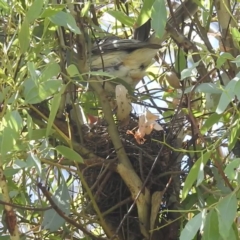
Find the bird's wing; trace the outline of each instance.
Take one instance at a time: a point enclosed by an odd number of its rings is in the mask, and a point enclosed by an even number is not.
[[[126,51],[130,52],[141,48],[158,49],[162,46],[158,44],[154,44],[147,42],[142,42],[138,40],[132,39],[124,39],[113,37],[107,37],[94,46],[93,45],[92,52],[94,54],[105,53],[109,52],[118,51]]]

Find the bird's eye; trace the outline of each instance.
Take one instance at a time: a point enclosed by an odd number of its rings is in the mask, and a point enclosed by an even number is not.
[[[141,64],[139,68],[140,70],[144,70],[145,68],[144,64]]]

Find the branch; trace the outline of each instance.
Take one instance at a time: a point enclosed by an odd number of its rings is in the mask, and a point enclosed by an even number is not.
[[[113,114],[106,94],[100,83],[95,81],[91,81],[90,84],[91,86],[98,95],[103,109],[104,116],[108,125],[108,132],[110,136],[117,154],[118,159],[119,163],[117,167],[117,171],[120,175],[123,180],[128,187],[131,193],[132,197],[136,202],[137,206],[141,232],[145,237],[149,238],[149,215],[150,199],[150,195],[149,191],[146,187],[143,192],[140,191],[142,187],[142,181],[136,173],[132,166],[131,162],[130,162],[120,139],[116,125],[113,118]]]

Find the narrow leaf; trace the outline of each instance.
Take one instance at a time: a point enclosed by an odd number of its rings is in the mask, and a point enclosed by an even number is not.
[[[55,94],[53,99],[51,103],[51,109],[50,114],[48,120],[46,134],[47,137],[49,135],[54,121],[55,119],[56,113],[57,115],[58,110],[61,100],[62,95],[65,90],[66,86],[64,85],[63,84],[62,88],[59,93]]]
[[[32,22],[39,17],[42,11],[43,7],[43,0],[34,0],[27,13],[26,12],[26,16],[30,24]]]
[[[216,211],[214,210],[216,209],[211,209],[209,213],[207,214],[204,226],[203,233],[203,240],[210,240],[221,239],[219,232],[218,223],[218,216]]]
[[[49,18],[53,23],[59,26],[62,26],[67,28],[73,32],[77,34],[80,34],[80,29],[79,29],[73,16],[69,13],[68,13],[61,11],[50,17]]]
[[[153,5],[151,15],[152,20],[151,23],[152,28],[155,30],[156,34],[157,37],[160,38],[164,35],[166,23],[167,21],[167,13],[166,9],[165,2],[164,0],[156,0]],[[160,16],[162,17],[159,17]]]
[[[192,187],[192,186],[196,180],[197,179],[200,168],[200,166],[205,165],[209,159],[210,155],[211,157],[211,152],[209,151],[207,152],[205,152],[195,163],[191,169],[188,175],[184,184],[183,190],[182,193],[182,202],[185,199],[188,194],[188,193]],[[200,184],[200,181],[197,183]]]
[[[224,171],[224,172],[229,179],[230,180],[236,180],[238,176],[240,167],[240,158],[235,158],[237,159],[232,159],[231,161],[226,167]]]
[[[237,199],[235,193],[233,192],[225,197],[219,201],[216,207],[217,212],[218,214],[219,230],[220,234],[223,238],[224,239],[228,239],[229,233],[230,235],[230,230],[232,226],[234,220],[237,214],[237,207],[238,207],[237,203]]]
[[[132,27],[134,23],[134,19],[133,18],[128,16],[122,12],[120,11],[108,11],[107,13],[114,17],[117,20],[123,24],[127,26]]]
[[[216,113],[220,114],[224,112],[227,107],[234,97],[235,95],[235,89],[236,85],[240,78],[238,77],[240,76],[237,76],[231,80],[227,85],[220,98],[216,111]]]
[[[197,232],[201,226],[202,222],[202,213],[199,213],[191,219],[185,226],[181,233],[180,238],[180,240],[192,240],[195,236]]]
[[[75,161],[81,163],[83,163],[84,162],[81,156],[76,152],[72,149],[68,147],[60,145],[56,147],[56,150],[60,153],[65,157],[69,159],[70,160]]]
[[[28,18],[25,18],[21,26],[21,28],[19,32],[19,40],[21,53],[26,53],[29,47],[30,43],[30,36],[29,27],[30,29],[29,23],[27,19]]]
[[[135,26],[136,28],[141,26],[150,19],[151,15],[151,12],[153,4],[156,1],[154,0],[146,0],[148,1],[144,1],[139,15],[135,24]]]
[[[221,115],[214,113],[205,121],[205,122],[200,131],[202,132],[200,133],[204,135],[213,125],[218,123],[222,116],[223,115]]]
[[[65,181],[63,175],[62,178],[62,182],[54,194],[52,198],[55,203],[62,212],[67,216],[69,216],[70,212],[70,197],[68,189]],[[42,225],[44,229],[47,229],[51,232],[57,231],[64,223],[66,221],[61,217],[58,214],[54,209],[51,209],[44,212],[44,213]]]

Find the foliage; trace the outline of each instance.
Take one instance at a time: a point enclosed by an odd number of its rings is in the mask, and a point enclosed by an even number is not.
[[[0,183],[1,239],[62,239],[179,239],[183,240],[196,239],[239,239],[239,218],[238,214],[240,149],[240,111],[239,34],[238,27],[240,6],[238,2],[227,0],[206,0],[197,2],[198,12],[184,23],[180,18],[172,19],[173,29],[166,25],[167,15],[171,15],[179,4],[161,0],[97,2],[87,1],[54,1],[32,0],[27,1],[11,0],[0,0],[1,12],[0,43],[1,58],[0,69]],[[97,78],[123,83],[107,73],[90,71],[88,63],[92,60],[89,52],[93,42],[106,35],[111,34],[130,39],[138,27],[149,25],[149,18],[158,38],[163,38],[167,28],[167,36],[148,71],[148,76],[130,93],[133,103],[133,119],[138,118],[142,109],[151,111],[159,117],[157,122],[163,127],[163,131],[154,131],[150,137],[137,142],[135,138],[137,123],[121,126],[106,100],[103,89],[98,85]],[[110,219],[122,205],[120,218]],[[108,205],[100,204],[106,195]],[[124,195],[124,201],[119,195]]]

